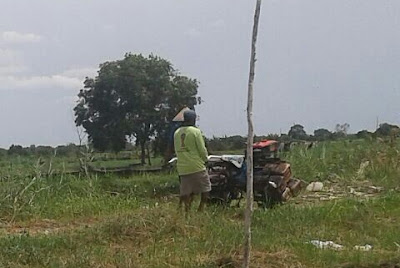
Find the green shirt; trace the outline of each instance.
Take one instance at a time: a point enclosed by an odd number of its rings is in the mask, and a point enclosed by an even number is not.
[[[206,169],[205,163],[207,160],[208,155],[204,140],[201,132],[198,128],[191,126],[184,126],[176,130],[174,134],[174,142],[175,152],[178,159],[177,162],[177,167],[179,175],[186,175],[202,171]]]

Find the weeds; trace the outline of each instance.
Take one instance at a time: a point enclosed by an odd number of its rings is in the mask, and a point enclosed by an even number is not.
[[[192,213],[187,219],[177,211],[178,178],[176,174],[143,175],[121,178],[114,176],[92,177],[88,179],[65,175],[49,176],[48,165],[39,160],[34,167],[26,166],[36,176],[28,177],[23,175],[26,170],[16,170],[14,165],[10,174],[7,167],[2,167],[0,181],[0,216],[3,222],[12,224],[4,225],[0,232],[0,267],[237,267],[241,261],[243,213],[241,208],[224,209],[217,206],[211,206],[202,214]],[[378,197],[368,200],[355,197],[321,203],[299,205],[291,202],[271,210],[256,210],[254,216],[253,234],[254,250],[252,267],[376,267],[381,264],[395,264],[399,251],[400,195],[397,191],[400,155],[398,148],[374,142],[355,141],[351,143],[336,142],[322,143],[310,150],[298,148],[286,155],[286,159],[291,162],[294,175],[306,180],[336,181],[343,185],[363,184],[367,180],[377,186],[383,186],[384,192]],[[320,250],[306,243],[313,239],[331,240],[344,246],[344,251]],[[374,248],[369,252],[356,251],[353,246],[371,244]],[[59,164],[55,156],[51,170]],[[19,169],[24,160],[19,158]]]

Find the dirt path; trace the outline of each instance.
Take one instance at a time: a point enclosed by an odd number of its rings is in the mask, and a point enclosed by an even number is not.
[[[13,235],[48,235],[80,229],[89,228],[97,224],[106,220],[106,219],[89,218],[85,219],[73,220],[69,222],[62,222],[54,220],[46,219],[40,219],[24,223],[4,224],[0,226],[0,236]]]

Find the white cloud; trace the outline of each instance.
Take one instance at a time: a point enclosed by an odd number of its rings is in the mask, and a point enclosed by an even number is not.
[[[20,53],[14,50],[8,49],[1,49],[0,47],[0,75],[2,75],[20,73],[26,70],[27,70],[27,68],[23,63]]]
[[[83,68],[77,68],[69,69],[61,73],[60,75],[68,77],[72,77],[84,79],[86,77],[95,77],[97,74],[98,68],[89,67],[85,67]]]
[[[0,66],[0,90],[23,90],[58,89],[65,89],[72,90],[77,92],[83,86],[83,82],[86,76],[93,77],[96,75],[98,69],[90,67],[69,69],[58,74],[53,75],[31,76],[26,76],[11,74],[13,70],[15,72],[19,71],[18,66],[14,66],[9,65],[4,67]]]
[[[211,27],[216,29],[225,27],[225,21],[223,19],[219,19],[215,21],[210,24]]]
[[[63,76],[61,75],[39,76],[23,77],[8,75],[10,76],[0,76],[0,90],[18,90],[25,89],[23,90],[57,89],[69,89],[78,91],[82,86],[83,81],[81,79]]]
[[[39,42],[42,40],[42,36],[32,33],[21,33],[14,31],[7,31],[2,33],[2,39],[4,42],[11,43],[34,43]]]
[[[105,24],[107,25],[103,25],[103,30],[106,31],[114,31],[115,30],[115,26],[110,24]]]
[[[9,64],[14,63],[20,60],[20,56],[18,52],[14,50],[8,49],[1,49],[0,47],[0,66],[8,65]]]
[[[185,32],[184,34],[190,37],[197,37],[201,36],[202,33],[197,29],[196,28],[192,28],[186,31]]]
[[[10,65],[4,66],[0,65],[0,78],[3,75],[8,75],[12,74],[21,73],[27,70],[28,68],[26,66],[20,65]]]

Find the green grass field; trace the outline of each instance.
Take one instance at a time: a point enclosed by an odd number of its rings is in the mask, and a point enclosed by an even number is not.
[[[204,213],[198,214],[193,210],[187,218],[177,209],[178,179],[175,173],[140,175],[122,178],[114,176],[90,177],[59,175],[51,177],[43,176],[34,159],[19,158],[18,163],[0,162],[0,267],[241,267],[243,236],[243,208],[209,206]],[[300,147],[285,154],[284,158],[290,162],[295,176],[309,182],[317,180],[346,194],[332,201],[324,201],[317,198],[312,203],[299,196],[282,205],[270,210],[256,209],[253,222],[253,248],[252,267],[400,267],[400,194],[398,185],[400,170],[400,146],[387,143],[360,140],[323,143],[308,151]],[[343,245],[343,250],[321,249],[309,244],[311,240],[331,241]],[[371,196],[362,196],[352,193],[351,188],[361,192],[363,185],[382,187],[382,191]],[[354,245],[372,245],[372,250],[366,252],[354,249]],[[25,174],[37,174],[33,178]]]

